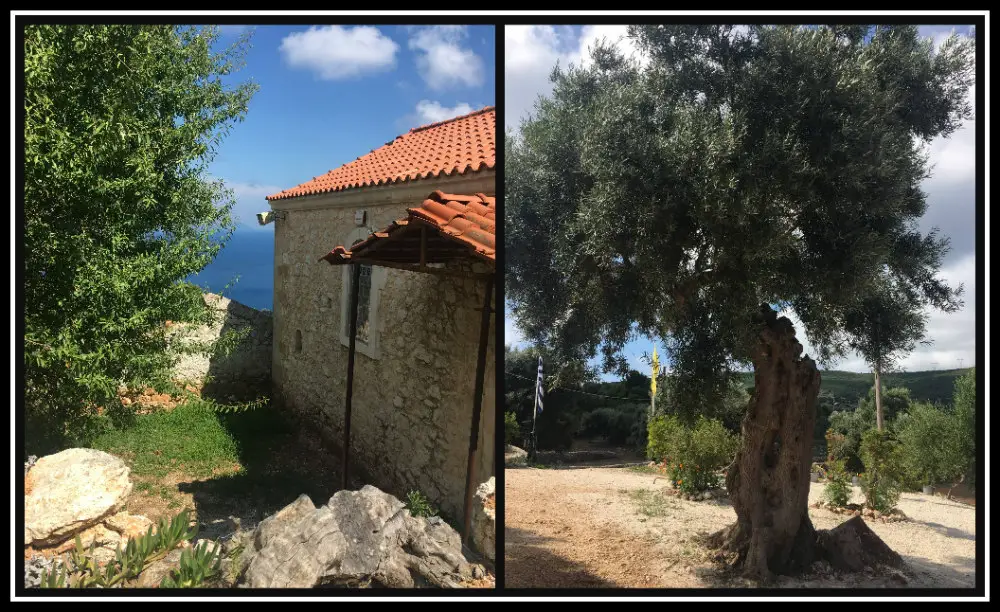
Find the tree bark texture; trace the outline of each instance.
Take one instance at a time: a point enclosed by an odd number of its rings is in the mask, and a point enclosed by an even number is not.
[[[877,365],[874,369],[875,397],[877,422],[877,431],[883,431],[883,412],[881,398],[881,384],[879,367]]]
[[[741,446],[726,476],[726,484],[738,522],[708,537],[709,546],[736,555],[734,567],[750,578],[768,582],[775,574],[793,574],[808,569],[815,560],[826,559],[839,568],[852,570],[872,559],[894,561],[898,558],[858,517],[829,532],[816,532],[808,515],[812,438],[821,376],[813,360],[803,355],[790,320],[777,314],[764,304],[757,322],[760,326],[758,343],[752,357],[755,368],[755,389],[742,424]]]

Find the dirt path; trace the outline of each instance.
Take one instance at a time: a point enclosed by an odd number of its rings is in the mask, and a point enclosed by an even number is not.
[[[722,572],[692,538],[726,526],[735,520],[735,513],[727,501],[688,502],[663,493],[670,486],[664,478],[620,468],[544,469],[523,468],[505,470],[505,585],[514,588],[604,587],[613,588],[657,587],[662,588],[736,587],[748,585]],[[836,573],[812,574],[793,579],[779,578],[779,587],[974,587],[975,555],[975,508],[920,494],[904,494],[899,506],[911,520],[897,523],[873,522],[870,527],[907,561],[908,569],[901,574],[840,575]],[[827,510],[810,508],[810,515],[817,529],[831,528],[846,519]],[[820,499],[823,485],[812,484],[810,502]]]

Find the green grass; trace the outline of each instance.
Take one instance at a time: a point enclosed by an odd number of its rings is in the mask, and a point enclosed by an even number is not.
[[[239,447],[229,430],[225,427],[207,402],[194,400],[170,410],[137,417],[133,425],[123,429],[113,429],[100,435],[92,441],[92,447],[126,458],[136,476],[162,477],[171,472],[179,470],[196,477],[210,477],[216,470],[231,468],[239,463]]]
[[[638,489],[630,491],[624,491],[631,499],[640,513],[646,516],[653,517],[665,516],[669,510],[674,504],[661,492],[644,489]]]

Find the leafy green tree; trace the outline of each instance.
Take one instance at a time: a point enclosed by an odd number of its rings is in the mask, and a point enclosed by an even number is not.
[[[905,466],[915,485],[931,485],[950,479],[957,479],[963,475],[968,465],[962,452],[961,421],[954,412],[944,408],[925,403],[915,403],[896,433],[901,444]]]
[[[877,430],[882,430],[884,423],[881,391],[882,387],[881,376],[895,367],[899,360],[914,349],[918,342],[926,344],[930,341],[922,340],[925,334],[927,316],[922,307],[920,295],[894,286],[892,278],[885,278],[878,281],[871,291],[849,309],[845,317],[845,324],[851,346],[867,360],[873,370]],[[956,290],[956,296],[962,292],[961,284]]]
[[[878,429],[874,386],[868,390],[867,396],[859,400],[857,408],[851,411],[836,411],[829,416],[829,428],[845,436],[843,443],[839,446],[839,458],[845,460],[848,468],[857,473],[865,470],[860,451],[862,436],[871,429]],[[901,387],[894,387],[886,390],[882,397],[885,421],[891,429],[895,429],[899,418],[908,413],[913,403],[908,389]]]
[[[584,382],[592,379],[594,373],[583,363],[575,363],[575,367],[566,365],[557,376],[547,370],[554,364],[551,353],[535,347],[521,349],[505,346],[505,411],[514,413],[519,424],[522,437],[530,436],[534,424],[538,447],[542,449],[564,449],[569,447],[582,422],[580,404],[582,396],[571,391],[583,386]],[[535,403],[535,387],[539,354],[543,357],[546,370],[543,383],[545,387],[544,410],[537,418],[537,423],[533,423],[533,414]]]
[[[622,348],[640,333],[667,341],[678,395],[704,400],[722,395],[733,367],[763,360],[779,327],[785,334],[790,324],[762,313],[762,304],[795,311],[823,361],[849,350],[855,330],[846,319],[875,288],[907,293],[909,305],[952,310],[958,306],[958,293],[937,277],[948,241],[916,229],[927,202],[920,186],[928,167],[920,144],[951,133],[972,115],[967,93],[974,80],[973,39],[954,36],[937,49],[912,26],[796,26],[653,25],[630,28],[630,35],[650,61],[644,67],[605,44],[595,47],[589,66],[554,70],[552,98],[538,100],[535,116],[506,138],[505,201],[507,296],[526,336],[569,358],[585,361],[601,352],[605,371],[628,369]],[[756,405],[745,422],[741,463],[729,472],[731,483],[747,494],[733,497],[738,520],[724,540],[746,574],[764,578],[802,566],[816,555],[806,510],[812,433],[788,428],[814,428],[818,374],[798,380],[800,391],[783,393],[792,385],[786,371],[770,367],[756,381]],[[762,417],[761,403],[787,396],[787,411],[803,409],[794,419]],[[783,358],[810,368],[790,343]],[[768,497],[788,501],[767,507]],[[771,401],[768,416],[780,409]]]
[[[246,48],[246,37],[220,53],[213,51],[216,29],[157,25],[29,25],[23,31],[25,93],[24,240],[25,388],[29,442],[56,445],[78,433],[92,407],[111,401],[119,384],[155,381],[170,363],[165,351],[164,322],[202,321],[208,315],[199,289],[182,280],[210,263],[234,229],[229,213],[234,199],[220,182],[207,180],[206,167],[231,124],[244,117],[255,85],[233,83],[230,77]]]
[[[956,381],[954,397],[954,410],[958,426],[959,453],[963,460],[964,474],[964,480],[974,491],[976,484],[976,387],[976,369],[972,368],[964,375]]]

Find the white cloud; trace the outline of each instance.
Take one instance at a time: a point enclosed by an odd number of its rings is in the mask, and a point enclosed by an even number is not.
[[[231,213],[236,223],[246,228],[265,230],[270,230],[272,226],[259,226],[256,220],[256,213],[271,210],[266,200],[266,196],[280,192],[284,189],[278,186],[230,181],[224,181],[227,188],[233,190],[236,201]]]
[[[417,29],[409,41],[409,48],[417,52],[417,65],[420,75],[431,89],[439,90],[454,86],[480,86],[484,81],[484,62],[472,49],[462,47],[462,42],[468,35],[466,26],[448,25],[423,28]]]
[[[616,46],[626,55],[643,64],[648,60],[638,50],[633,41],[626,36],[627,25],[585,25],[578,35],[568,26],[507,25],[504,30],[505,42],[505,97],[506,127],[517,127],[521,121],[532,113],[538,96],[546,96],[551,93],[550,73],[557,63],[564,68],[570,65],[588,66],[591,61],[589,50],[602,39]]]
[[[443,121],[473,112],[474,108],[470,105],[466,103],[459,103],[452,107],[445,107],[441,103],[436,101],[422,100],[416,106],[417,119],[421,125]]]
[[[345,79],[375,72],[382,72],[393,68],[399,45],[376,28],[370,26],[346,27],[338,25],[311,27],[308,31],[291,33],[283,39],[279,48],[287,63],[294,68],[304,68],[315,72],[321,79],[330,80]]]
[[[918,345],[914,351],[899,362],[898,368],[905,371],[940,370],[974,366],[976,357],[976,314],[975,309],[976,293],[975,254],[963,258],[952,265],[942,268],[939,276],[954,288],[962,283],[966,289],[962,299],[966,305],[956,313],[949,314],[929,308],[925,311],[928,315],[925,340],[931,341],[931,345]],[[852,353],[830,365],[829,369],[857,372],[871,372],[870,367],[858,353]],[[801,321],[793,312],[783,311],[779,316],[787,316],[795,327],[797,338],[804,348],[803,353],[815,358],[817,353],[805,337]]]

